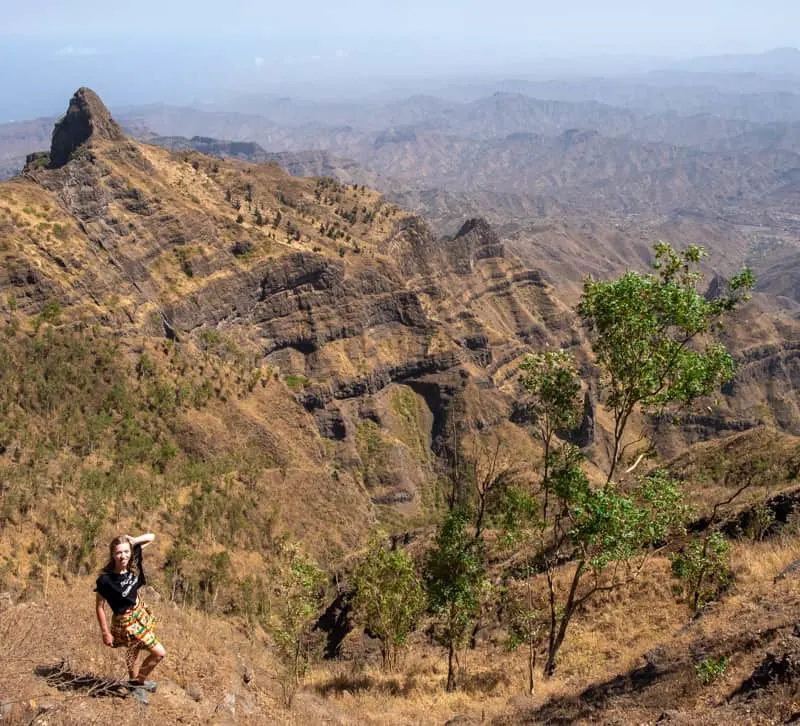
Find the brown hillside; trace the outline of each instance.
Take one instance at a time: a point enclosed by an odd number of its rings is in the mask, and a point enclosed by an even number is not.
[[[788,622],[797,596],[794,580],[771,582],[796,556],[795,521],[788,515],[763,541],[735,543],[736,584],[723,604],[686,635],[688,608],[674,597],[667,553],[661,551],[630,593],[612,593],[581,609],[560,657],[559,674],[531,698],[520,699],[523,667],[520,657],[506,652],[507,634],[500,609],[489,606],[464,657],[469,675],[460,692],[444,695],[446,661],[423,627],[413,635],[407,659],[397,673],[380,672],[373,642],[354,627],[346,602],[347,572],[378,522],[421,555],[446,496],[443,466],[459,443],[483,453],[499,439],[504,459],[525,478],[538,456],[516,386],[519,359],[530,349],[570,348],[589,379],[593,372],[586,341],[552,274],[524,265],[486,221],[472,216],[451,236],[436,238],[424,221],[358,184],[290,177],[274,163],[254,164],[150,146],[124,137],[96,95],[81,88],[57,128],[50,153],[32,155],[22,175],[0,185],[0,633],[10,657],[0,662],[0,721],[19,723],[242,723],[438,724],[454,717],[503,723],[615,718],[622,724],[654,720],[675,692],[684,699],[680,716],[747,713],[696,687],[694,666],[708,653],[730,655],[733,665],[723,685],[734,688],[775,641],[792,654]],[[757,475],[756,492],[725,512],[732,518],[797,487],[797,441],[787,431],[797,424],[790,398],[798,390],[791,319],[773,317],[758,297],[725,334],[743,366],[731,390],[703,404],[705,412],[677,421],[636,421],[656,428],[662,453],[682,453],[671,468],[684,479],[699,523],[740,479]],[[153,602],[170,655],[160,671],[163,686],[146,718],[132,702],[82,688],[62,690],[42,668],[61,662],[71,675],[119,673],[121,658],[101,646],[90,606],[93,575],[105,556],[105,542],[120,531],[156,531],[159,539],[148,553]],[[277,640],[270,629],[281,606],[279,557],[290,541],[299,541],[330,578],[320,598],[336,622],[316,638],[337,637],[341,660],[315,666],[289,709],[283,702]],[[654,698],[635,711],[624,688],[599,701],[586,689],[621,672],[633,674],[654,646],[663,647]],[[587,399],[589,472],[608,455],[608,417],[592,388]],[[491,561],[490,580],[501,588],[516,553],[503,551]],[[773,630],[754,642],[744,635],[761,621]],[[762,701],[770,718],[786,710],[776,700]],[[566,556],[560,578],[574,566]],[[687,440],[705,442],[685,451]]]
[[[14,423],[5,434],[2,458],[23,491],[22,460],[40,472],[70,469],[66,479],[76,486],[94,472],[114,477],[124,492],[133,465],[139,486],[153,487],[166,521],[176,516],[222,474],[230,483],[229,507],[255,509],[268,539],[291,531],[332,563],[360,540],[379,517],[395,522],[425,519],[438,502],[436,454],[447,446],[449,422],[476,416],[487,426],[508,420],[513,402],[502,390],[517,358],[530,348],[577,341],[574,318],[539,274],[523,267],[483,221],[469,222],[456,236],[438,241],[421,221],[388,204],[375,192],[326,180],[292,179],[276,166],[221,161],[192,153],[172,153],[107,133],[82,136],[87,127],[105,128],[107,116],[92,100],[76,134],[79,141],[66,164],[55,169],[45,156],[31,161],[23,175],[0,186],[0,281],[8,361],[18,372],[6,381],[6,400]],[[150,467],[120,458],[122,424],[147,428],[153,449]],[[60,441],[57,429],[79,413],[95,410],[100,429]],[[11,503],[7,517],[21,537],[42,514],[21,515]],[[253,550],[262,539],[247,529],[226,544]],[[52,445],[44,459],[34,454],[33,440],[45,430],[52,432]],[[50,369],[72,372],[88,364],[94,371],[52,383]],[[110,402],[117,377],[125,387],[125,403]],[[84,495],[73,501],[76,516],[86,515]],[[209,529],[203,536],[213,543],[221,535]],[[99,372],[107,381],[99,387],[90,382]],[[45,357],[35,351],[41,339],[48,348]]]

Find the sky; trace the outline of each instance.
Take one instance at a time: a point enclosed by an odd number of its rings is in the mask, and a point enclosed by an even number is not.
[[[170,100],[176,103],[213,99],[230,92],[286,91],[292,88],[345,88],[367,79],[431,78],[476,73],[520,75],[559,65],[554,59],[571,60],[564,67],[598,73],[598,55],[625,71],[684,57],[733,53],[758,53],[775,47],[800,45],[800,3],[795,0],[673,0],[656,3],[633,0],[397,0],[391,4],[364,0],[314,0],[271,2],[260,0],[139,0],[135,3],[112,3],[107,0],[28,0],[3,7],[0,39],[0,121],[60,112],[71,94],[80,84],[94,87],[111,106]]]

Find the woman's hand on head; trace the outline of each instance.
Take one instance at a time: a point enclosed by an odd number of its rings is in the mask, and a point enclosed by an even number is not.
[[[132,549],[134,545],[138,545],[143,548],[147,546],[152,543],[155,538],[155,534],[151,533],[147,533],[132,537],[128,536]]]

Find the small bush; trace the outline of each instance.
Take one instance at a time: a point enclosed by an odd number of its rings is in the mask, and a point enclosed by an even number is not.
[[[710,533],[703,539],[695,538],[683,551],[672,555],[672,568],[674,575],[681,581],[680,592],[683,599],[696,611],[710,602],[717,600],[732,578],[729,566],[729,546],[723,535],[718,530]]]
[[[718,659],[710,658],[706,658],[695,665],[695,670],[698,680],[704,685],[709,685],[725,674],[728,664],[728,660],[726,656],[722,656]]]
[[[307,387],[310,383],[310,381],[305,375],[287,374],[284,378],[286,385],[290,388],[294,390]]]

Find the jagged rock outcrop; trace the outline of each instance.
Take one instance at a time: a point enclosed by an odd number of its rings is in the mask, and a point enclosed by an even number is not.
[[[91,139],[102,139],[116,141],[125,140],[125,135],[97,94],[89,88],[82,87],[73,95],[65,116],[56,123],[53,131],[50,155],[50,168],[59,168],[67,163],[75,150]]]
[[[722,297],[728,289],[729,281],[721,275],[715,274],[709,284],[704,296],[707,300],[712,301]]]
[[[453,238],[446,238],[444,242],[447,258],[458,273],[467,274],[472,271],[474,264],[479,260],[493,258],[502,258],[505,254],[504,246],[495,232],[484,218],[474,218],[466,221]]]

